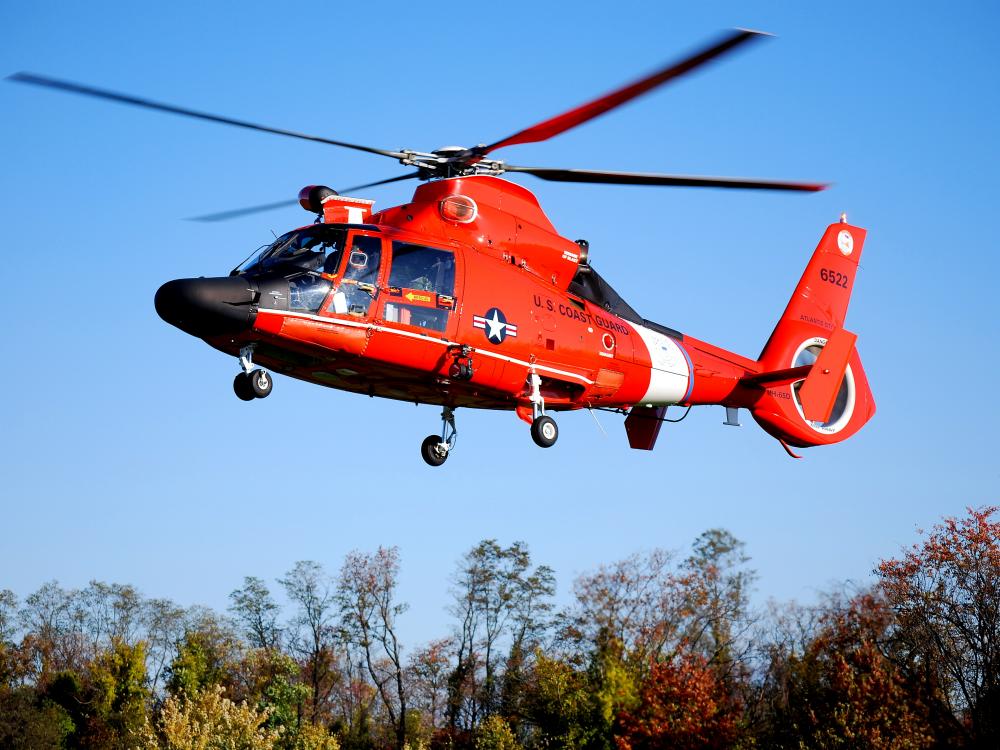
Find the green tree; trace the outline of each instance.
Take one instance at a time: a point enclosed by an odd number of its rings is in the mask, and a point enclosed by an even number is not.
[[[54,748],[61,748],[74,731],[75,725],[66,711],[60,706],[49,700],[39,699],[35,691],[27,687],[20,687],[13,690],[0,689],[0,747],[24,750],[50,750]]]
[[[562,660],[547,656],[539,650],[536,654],[525,684],[522,707],[527,746],[535,748],[580,748],[603,747],[610,739],[614,709],[605,714],[597,694],[602,686],[595,683],[590,673],[576,668]]]
[[[281,631],[277,624],[280,608],[273,599],[264,581],[256,577],[248,576],[244,578],[244,585],[230,593],[231,604],[229,610],[241,626],[243,632],[252,648],[267,649],[277,648]]]
[[[89,674],[92,714],[90,745],[96,747],[120,748],[125,749],[133,747],[141,736],[146,722],[147,703],[149,695],[146,685],[145,656],[145,644],[141,640],[133,646],[113,639],[111,647],[102,652],[91,662]]]
[[[509,724],[498,715],[490,715],[480,724],[475,732],[473,745],[476,750],[520,750],[520,747]]]
[[[309,687],[301,682],[299,665],[292,657],[275,649],[255,648],[245,652],[239,662],[233,665],[233,678],[232,699],[237,702],[244,701],[268,713],[267,727],[281,730],[280,748],[296,749],[300,735],[312,725],[302,720],[303,708],[309,701]]]
[[[189,625],[166,672],[167,677],[166,686],[169,693],[176,696],[196,693],[215,685],[230,686],[238,654],[239,644],[235,635],[211,613],[199,612]]]
[[[521,667],[524,655],[549,625],[549,615],[554,588],[554,575],[548,566],[532,567],[529,550],[523,542],[516,542],[505,548],[491,538],[481,542],[464,556],[455,579],[453,612],[459,620],[455,642],[457,649],[455,666],[450,676],[447,712],[449,728],[471,730],[484,717],[499,709],[504,652],[508,655],[508,666]]]
[[[289,599],[298,607],[291,623],[290,649],[299,658],[310,693],[309,720],[313,723],[323,723],[329,714],[332,695],[340,682],[336,620],[337,609],[333,583],[321,565],[312,561],[299,561],[280,581]]]

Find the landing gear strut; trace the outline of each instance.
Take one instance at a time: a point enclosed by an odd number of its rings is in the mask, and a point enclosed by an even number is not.
[[[233,385],[234,391],[241,400],[250,401],[256,398],[265,398],[270,394],[273,387],[273,379],[266,370],[259,368],[254,368],[252,360],[254,345],[250,344],[241,348],[239,358],[243,371],[235,377]]]
[[[541,378],[535,373],[531,372],[528,377],[533,417],[530,430],[531,436],[536,445],[545,448],[552,447],[558,439],[558,427],[555,421],[545,414],[544,401],[540,391]]]
[[[454,448],[457,441],[457,432],[453,409],[444,405],[441,415],[442,423],[441,435],[431,435],[424,439],[421,445],[421,456],[426,463],[431,466],[440,466],[445,463],[449,454]]]

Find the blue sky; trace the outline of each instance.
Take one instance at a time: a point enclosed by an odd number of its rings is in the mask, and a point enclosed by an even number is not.
[[[497,155],[519,164],[832,181],[832,190],[813,196],[555,184],[523,177],[564,235],[590,239],[594,264],[643,315],[748,356],[757,355],[822,232],[842,212],[870,231],[849,317],[880,411],[856,438],[793,461],[754,424],[727,429],[721,407],[697,409],[682,425],[666,425],[653,454],[628,450],[620,417],[600,415],[605,436],[587,413],[560,416],[560,444],[543,452],[511,413],[459,412],[459,449],[442,470],[429,470],[418,457],[419,441],[438,427],[437,410],[363,398],[279,378],[267,401],[240,403],[230,390],[237,363],[160,321],[151,304],[156,288],[170,278],[223,274],[270,237],[309,220],[298,207],[214,226],[189,222],[183,217],[293,197],[303,184],[352,185],[398,173],[390,160],[4,83],[0,85],[0,213],[6,233],[0,319],[5,322],[0,475],[0,584],[24,596],[52,577],[76,587],[93,578],[134,583],[147,594],[222,608],[245,574],[273,581],[300,559],[314,559],[336,572],[347,550],[399,545],[409,644],[445,634],[448,578],[462,553],[484,537],[527,541],[536,559],[556,569],[563,602],[576,575],[633,552],[658,547],[684,550],[702,530],[722,525],[744,541],[760,576],[756,599],[806,599],[836,581],[868,582],[872,567],[942,516],[997,500],[1000,471],[996,460],[997,316],[998,78],[995,5],[736,3],[686,4],[509,3],[317,5],[178,3],[0,4],[0,74],[33,71],[263,123],[391,149],[490,142],[617,86],[737,25],[777,34],[549,143],[513,147]],[[372,189],[378,207],[405,202],[412,187]]]

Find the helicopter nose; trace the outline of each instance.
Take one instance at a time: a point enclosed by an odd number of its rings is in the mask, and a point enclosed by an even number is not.
[[[255,302],[256,290],[252,282],[239,276],[172,280],[162,285],[156,293],[154,302],[157,312],[163,320],[192,335],[202,338],[245,331],[252,325],[256,316]]]

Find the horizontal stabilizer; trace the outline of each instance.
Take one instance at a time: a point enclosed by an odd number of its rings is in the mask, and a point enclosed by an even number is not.
[[[769,387],[773,387],[781,385],[787,385],[795,381],[801,380],[809,375],[812,369],[813,365],[802,366],[765,372],[755,375],[742,378],[741,382],[745,384]]]
[[[625,427],[631,449],[652,450],[655,444],[667,410],[667,406],[638,406],[631,409],[625,421]]]
[[[831,414],[852,353],[857,336],[840,327],[833,331],[805,380],[798,394],[805,418],[812,421],[827,422]]]

